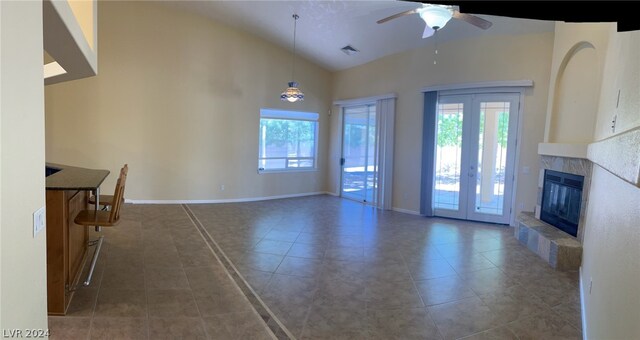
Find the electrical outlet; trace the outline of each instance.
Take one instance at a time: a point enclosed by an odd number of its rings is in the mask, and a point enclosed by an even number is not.
[[[525,206],[525,204],[521,202],[520,204],[519,202],[519,210],[522,211],[524,210]]]
[[[46,207],[42,207],[33,213],[33,234],[34,238],[35,238],[37,234],[45,228],[46,219],[45,208]]]
[[[525,174],[529,174],[530,172],[530,167],[528,166],[524,166],[522,169],[522,173]]]
[[[593,281],[592,283],[592,278],[590,278],[589,287],[589,294],[590,296],[592,291],[592,287]]]
[[[225,185],[223,184],[221,185],[220,186],[220,191],[224,191],[225,189]]]

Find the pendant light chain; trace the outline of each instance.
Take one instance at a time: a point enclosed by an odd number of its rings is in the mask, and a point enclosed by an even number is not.
[[[437,63],[438,51],[438,33],[439,29],[437,28],[436,27],[434,34],[434,45],[435,43],[434,50],[434,65],[438,64]]]
[[[295,81],[295,69],[296,51],[296,35],[297,21],[299,17],[297,14],[293,14],[294,22],[293,44],[292,69],[292,81]]]
[[[297,22],[299,17],[295,12],[292,16],[294,20],[293,44],[292,63],[292,78],[284,92],[281,93],[280,98],[282,101],[295,102],[304,100],[304,93],[298,88],[298,84],[295,80],[295,72],[296,50],[296,44]]]

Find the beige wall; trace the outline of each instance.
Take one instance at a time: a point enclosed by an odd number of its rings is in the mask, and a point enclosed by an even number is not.
[[[566,23],[558,22],[555,27],[554,44],[548,103],[545,142],[556,143],[588,143],[592,141],[598,107],[601,79],[607,47],[609,31],[613,24],[602,23],[592,24],[578,23]]]
[[[296,78],[306,95],[304,102],[292,104],[280,102],[279,97],[291,75],[291,53],[248,34],[235,30],[194,14],[174,10],[159,4],[139,2],[99,2],[99,75],[94,77],[46,87],[46,161],[95,168],[105,168],[113,171],[101,188],[111,192],[119,168],[127,162],[130,166],[126,197],[135,200],[205,200],[262,197],[323,191],[327,152],[330,73],[298,57]],[[259,110],[263,107],[320,112],[319,155],[318,171],[278,174],[257,174]]]
[[[594,164],[588,212],[586,216],[582,270],[582,280],[584,287],[584,306],[588,339],[640,339],[640,259],[640,189],[622,180]],[[596,139],[600,140],[613,134],[610,127],[612,115],[618,114],[618,122],[615,134],[640,126],[640,43],[640,31],[617,33],[612,29],[606,57],[599,110],[596,122]],[[620,90],[620,102],[616,109],[618,90]],[[588,291],[592,281],[591,293]]]
[[[343,99],[372,96],[392,92],[398,93],[396,110],[395,153],[393,207],[418,212],[420,201],[420,192],[423,97],[420,89],[426,86],[474,82],[530,79],[534,81],[534,87],[525,91],[522,139],[520,143],[519,181],[516,197],[516,209],[522,204],[524,210],[532,211],[536,201],[538,165],[537,144],[543,140],[553,38],[553,32],[537,34],[512,36],[489,36],[466,40],[461,40],[440,45],[437,64],[433,64],[433,47],[429,46],[390,56],[365,65],[337,73],[334,78],[333,99]],[[328,190],[337,192],[339,187],[340,127],[339,115],[331,115],[331,142],[329,164],[331,170],[328,175]],[[530,167],[530,174],[520,172],[524,166]]]
[[[609,30],[611,42],[608,47],[599,104],[599,111],[596,123],[594,140],[601,140],[614,134],[611,128],[611,122],[616,115],[617,121],[615,134],[631,129],[640,125],[640,51],[638,47],[640,39],[640,34],[636,32],[623,33],[617,34],[613,27]],[[618,104],[618,92],[620,93]]]
[[[44,169],[43,54],[42,2],[34,1],[0,1],[0,199],[0,328],[4,330],[15,329],[47,329],[46,282],[46,232],[41,232],[34,238],[33,234],[32,213],[45,205],[44,178],[43,173]]]

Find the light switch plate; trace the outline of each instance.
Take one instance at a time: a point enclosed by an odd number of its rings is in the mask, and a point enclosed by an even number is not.
[[[34,238],[35,238],[37,234],[45,228],[46,218],[45,207],[43,206],[35,212],[34,211],[33,218],[33,234]]]

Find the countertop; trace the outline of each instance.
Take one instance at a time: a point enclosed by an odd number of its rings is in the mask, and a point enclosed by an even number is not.
[[[99,187],[110,172],[109,170],[94,169],[90,169],[59,164],[51,163],[46,163],[46,167],[59,169],[61,170],[45,178],[46,188],[48,190],[94,190]]]

